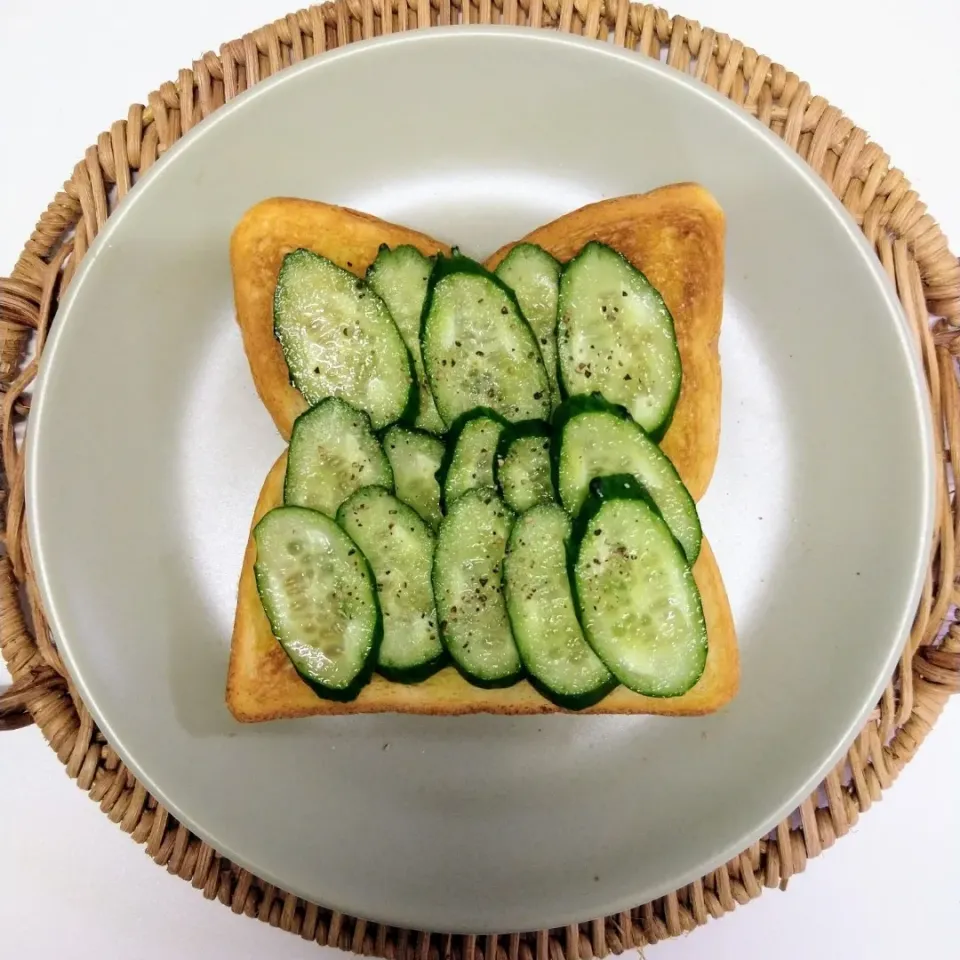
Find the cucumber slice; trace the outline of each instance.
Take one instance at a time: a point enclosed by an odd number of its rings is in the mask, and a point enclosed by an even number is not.
[[[544,421],[527,421],[506,427],[500,437],[496,457],[496,475],[497,483],[508,506],[520,514],[538,504],[555,502],[555,497],[551,474],[550,441],[551,429]]]
[[[568,543],[570,535],[570,520],[561,507],[548,504],[534,507],[519,517],[512,530],[505,559],[505,597],[513,633],[520,656],[533,684],[550,700],[567,709],[583,709],[599,702],[616,684],[616,680],[586,642],[575,612],[568,572]]]
[[[392,316],[383,301],[364,282],[338,265],[303,248],[288,253],[281,264],[274,299],[274,333],[282,348],[292,382],[311,405],[331,396],[342,398],[367,413],[377,430],[399,419],[415,417],[417,400],[411,358]]]
[[[496,275],[514,291],[523,313],[536,336],[550,382],[552,406],[559,404],[561,399],[557,370],[556,332],[558,309],[559,281],[562,264],[536,244],[520,243],[513,247],[496,269]]]
[[[438,411],[448,427],[465,413],[479,406],[488,406],[510,422],[548,418],[550,409],[550,385],[537,342],[511,290],[493,274],[468,258],[457,255],[450,258],[438,257],[431,276],[421,332],[423,361]]]
[[[609,404],[598,395],[569,398],[557,411],[554,418],[554,478],[562,503],[571,516],[577,516],[589,494],[591,480],[604,475],[631,474],[646,491],[684,551],[688,562],[692,565],[699,555],[703,535],[696,505],[671,461],[622,408]]]
[[[480,487],[493,487],[495,483],[494,474],[495,459],[499,438],[505,425],[504,420],[494,411],[487,408],[478,408],[468,412],[456,421],[447,438],[446,452],[437,475],[442,489],[443,504],[447,508],[468,490]]]
[[[510,686],[522,676],[522,666],[512,634],[501,586],[504,555],[514,516],[491,487],[468,491],[452,505],[440,528],[433,565],[433,583],[442,641],[461,673],[473,684],[486,687]]]
[[[383,446],[393,472],[396,495],[403,502],[414,509],[425,522],[436,532],[443,518],[440,506],[441,489],[436,477],[446,450],[442,441],[426,433],[393,425],[384,435]]]
[[[672,316],[660,296],[643,275],[618,252],[602,244],[591,241],[565,267],[560,280],[559,315],[557,334],[560,376],[568,396],[598,392],[608,401],[623,405],[635,421],[657,440],[666,430],[680,392],[681,365]]]
[[[576,556],[573,579],[579,618],[588,642],[613,675],[629,689],[648,696],[671,697],[682,695],[699,680],[705,667],[708,647],[706,627],[699,590],[682,550],[659,513],[632,475],[598,478],[591,485],[591,493],[577,521],[573,538]]]
[[[424,372],[420,344],[421,318],[433,261],[411,245],[403,245],[392,250],[384,244],[366,274],[366,280],[370,287],[386,304],[397,326],[413,360],[417,380],[418,406],[415,424],[418,428],[436,434],[442,433],[446,427],[438,412]]]
[[[307,507],[333,517],[341,503],[360,487],[372,484],[393,488],[393,474],[388,460],[374,434],[367,415],[338,398],[328,398],[298,417],[292,429],[284,486],[284,501],[286,505]]]
[[[357,491],[338,509],[337,522],[365,554],[376,577],[376,586],[383,619],[383,636],[377,660],[377,669],[385,678],[399,682],[418,682],[432,675],[446,660],[439,636],[431,578],[435,538],[417,514],[382,487],[370,486]]]
[[[253,531],[257,554],[254,570],[258,592],[273,633],[300,675],[320,697],[344,701],[354,699],[370,676],[382,635],[382,622],[373,577],[366,558],[349,537],[331,518],[310,509],[286,506],[273,509],[262,518]]]

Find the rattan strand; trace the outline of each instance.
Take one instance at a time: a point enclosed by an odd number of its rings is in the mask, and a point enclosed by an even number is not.
[[[344,0],[296,12],[205,55],[99,136],[40,219],[10,277],[0,280],[0,437],[7,556],[0,557],[0,647],[15,684],[0,700],[0,730],[36,723],[72,778],[159,864],[232,909],[311,940],[364,954],[424,960],[575,960],[643,946],[693,929],[785,883],[851,828],[909,762],[952,694],[960,690],[960,638],[955,581],[960,517],[948,479],[960,475],[960,394],[955,357],[960,351],[960,268],[935,220],[881,148],[797,76],[728,36],[652,6],[615,0],[484,0],[464,6],[457,0]],[[718,90],[777,133],[821,175],[852,214],[895,283],[925,362],[940,454],[936,540],[915,624],[894,676],[849,754],[790,819],[724,866],[683,889],[624,913],[564,929],[474,938],[388,928],[326,910],[265,883],[226,860],[172,818],[120,762],[74,691],[51,641],[34,582],[24,525],[23,457],[16,427],[30,414],[26,389],[36,373],[36,362],[24,363],[32,345],[39,356],[58,301],[92,240],[141,174],[184,133],[242,90],[294,62],[360,39],[396,31],[457,22],[529,25],[605,39],[688,72]]]

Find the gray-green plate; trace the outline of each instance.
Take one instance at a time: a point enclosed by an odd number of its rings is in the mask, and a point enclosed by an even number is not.
[[[920,373],[894,293],[855,226],[803,162],[740,110],[674,70],[610,46],[538,31],[479,28],[423,31],[352,46],[283,72],[225,107],[171,149],[109,220],[70,288],[49,344],[28,435],[28,520],[43,596],[61,650],[83,698],[126,763],[178,817],[219,850],[282,887],[346,912],[408,927],[477,932],[553,927],[619,910],[673,890],[742,850],[808,794],[856,733],[888,677],[915,610],[932,522],[931,430]],[[238,573],[255,494],[282,444],[254,391],[233,317],[227,242],[244,209],[268,195],[292,195],[338,202],[423,229],[478,256],[583,203],[681,180],[699,180],[717,196],[727,216],[726,308],[721,345],[724,385],[721,457],[701,514],[728,586],[744,660],[740,695],[726,710],[704,719],[550,717],[545,719],[370,717],[240,726],[225,710],[224,681]]]

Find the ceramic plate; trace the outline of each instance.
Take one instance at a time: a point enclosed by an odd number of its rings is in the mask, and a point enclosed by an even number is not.
[[[70,288],[51,340],[30,424],[28,496],[32,548],[55,636],[84,700],[126,763],[177,816],[220,851],[282,887],[345,912],[404,926],[476,933],[557,926],[628,908],[691,880],[747,847],[809,793],[856,733],[892,669],[919,595],[932,522],[931,437],[920,372],[894,293],[856,227],[815,176],[768,131],[707,88],[655,62],[608,46],[536,30],[428,30],[349,47],[285,71],[229,104],[168,152],[108,222]],[[720,199],[728,222],[720,457],[701,516],[728,586],[742,651],[742,689],[730,707],[703,719],[570,717],[442,719],[382,716],[239,725],[224,707],[224,681],[238,575],[252,507],[281,441],[254,392],[233,314],[227,243],[232,227],[250,204],[278,193],[337,202],[421,229],[478,256],[583,203],[683,180],[700,181]]]

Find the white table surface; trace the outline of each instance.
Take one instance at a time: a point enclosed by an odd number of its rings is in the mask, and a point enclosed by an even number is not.
[[[319,956],[321,948],[235,915],[157,867],[74,786],[34,728],[0,736],[0,956],[92,960],[271,956],[277,960]],[[117,0],[0,0],[0,266],[6,275],[39,214],[97,134],[199,54],[289,11],[293,0],[172,0],[143,6]],[[896,958],[909,955],[935,960],[958,957],[960,925],[960,704],[954,701],[898,784],[841,843],[810,864],[785,895],[769,890],[759,901],[680,940],[647,951],[661,960],[696,958]],[[960,7],[954,0],[916,0],[910,13],[900,0],[809,0],[801,6],[758,0],[677,0],[677,12],[728,32],[789,67],[844,110],[890,152],[959,247],[960,195],[956,180],[960,150],[960,73],[955,59]]]

